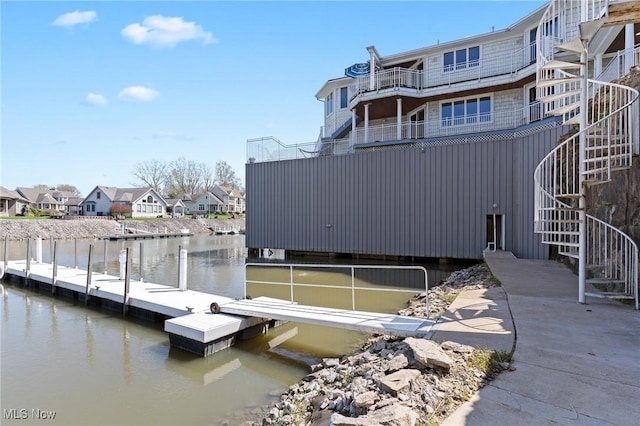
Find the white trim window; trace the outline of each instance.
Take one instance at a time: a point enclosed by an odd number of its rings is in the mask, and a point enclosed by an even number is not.
[[[480,58],[480,46],[472,46],[474,47],[465,48],[443,53],[443,71],[446,72],[463,69],[477,67],[479,66]]]
[[[343,87],[341,88],[340,89],[340,109],[345,109],[349,107],[348,92],[348,87]]]
[[[490,96],[483,96],[483,97],[463,99],[441,103],[441,121],[442,127],[457,126],[467,124],[484,123],[492,121],[492,100]]]
[[[328,116],[332,114],[334,109],[334,101],[333,92],[327,96],[326,101],[325,107],[326,109],[326,116]]]

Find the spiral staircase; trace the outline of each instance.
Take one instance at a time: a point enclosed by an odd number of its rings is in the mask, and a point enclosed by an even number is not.
[[[558,246],[558,254],[578,259],[579,303],[585,303],[585,296],[604,297],[633,300],[638,310],[638,247],[630,237],[620,230],[586,213],[586,191],[588,187],[612,181],[614,171],[630,169],[633,155],[638,154],[639,126],[638,92],[629,87],[588,78],[589,50],[590,44],[604,37],[610,0],[552,0],[539,25],[537,35],[537,84],[539,100],[544,104],[545,113],[562,117],[564,123],[578,126],[579,131],[562,142],[541,161],[534,172],[535,197],[534,230],[542,236],[542,243]],[[587,284],[591,284],[600,291],[587,292]]]

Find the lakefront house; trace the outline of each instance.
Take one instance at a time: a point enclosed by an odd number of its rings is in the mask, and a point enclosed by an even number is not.
[[[589,79],[608,82],[626,73],[640,58],[637,47],[640,36],[637,2],[594,0],[577,1],[553,0],[504,29],[398,53],[379,52],[375,46],[366,47],[366,54],[322,84],[315,97],[324,103],[323,124],[317,141],[286,146],[272,136],[247,140],[247,248],[277,248],[292,253],[329,253],[376,257],[480,259],[484,249],[506,249],[523,258],[549,258],[548,242],[535,233],[534,223],[540,223],[534,191],[534,172],[539,163],[557,146],[559,139],[578,123],[578,89],[574,79],[562,79],[562,66],[579,67],[581,51],[570,43],[588,42],[587,69]],[[558,80],[543,81],[545,72]],[[486,3],[498,12],[499,4]]]

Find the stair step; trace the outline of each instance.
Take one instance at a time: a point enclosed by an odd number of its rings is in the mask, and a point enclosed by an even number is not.
[[[560,69],[558,70],[571,69],[579,69],[582,64],[573,62],[569,62],[557,60],[551,60],[542,66],[541,69],[546,70],[555,70]]]
[[[586,282],[590,284],[625,284],[625,280],[620,279],[606,278],[601,277],[599,278],[590,278],[586,279]]]
[[[579,252],[575,251],[559,251],[559,254],[564,256],[576,259],[580,258],[579,257]]]
[[[636,298],[632,295],[624,293],[616,292],[585,292],[585,296],[601,298],[622,299],[634,299]]]
[[[551,95],[545,96],[539,98],[539,101],[546,103],[572,96],[580,95],[581,89],[576,90],[569,91],[565,92],[557,93]]]
[[[577,38],[570,41],[557,45],[556,49],[564,51],[572,52],[578,54],[584,53],[586,50],[582,42],[579,38]]]
[[[553,115],[563,115],[567,113],[577,109],[580,105],[580,101],[569,104],[549,111],[547,112]]]
[[[536,87],[539,88],[545,88],[562,84],[576,83],[581,81],[580,77],[573,77],[569,78],[561,78],[545,80],[541,80],[536,83]]]
[[[580,114],[576,114],[576,115],[569,119],[564,121],[563,124],[568,125],[580,124]]]

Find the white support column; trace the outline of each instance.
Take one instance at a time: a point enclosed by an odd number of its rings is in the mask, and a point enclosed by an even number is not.
[[[634,23],[625,25],[625,65],[623,75],[629,73],[629,69],[634,65],[634,54],[633,50],[634,46]]]
[[[595,55],[594,62],[594,71],[593,78],[596,79],[602,73],[603,69],[602,70],[603,58],[603,53],[599,53]]]
[[[371,91],[375,90],[376,86],[375,85],[375,72],[376,60],[375,55],[373,51],[371,51],[370,54],[370,73],[369,88]]]
[[[586,136],[584,131],[587,125],[588,84],[587,71],[587,63],[588,55],[586,51],[581,55],[581,71],[582,75],[581,88],[580,123],[579,162],[579,241],[578,275],[579,285],[579,293],[578,302],[583,304],[586,303],[585,295],[586,283],[587,236],[586,219],[586,186],[584,183],[584,174],[586,167]]]
[[[356,110],[354,109],[353,108],[351,112],[352,114],[351,133],[350,144],[352,146],[356,144],[357,142],[357,124],[356,119],[357,121]]]
[[[397,102],[397,140],[401,140],[402,138],[402,99],[398,97]]]
[[[369,116],[369,108],[370,104],[365,104],[364,107],[364,143],[368,143],[369,142],[368,138]]]

